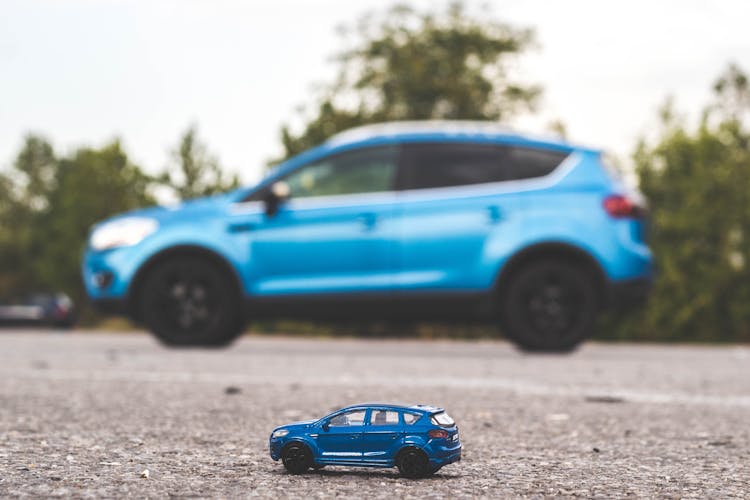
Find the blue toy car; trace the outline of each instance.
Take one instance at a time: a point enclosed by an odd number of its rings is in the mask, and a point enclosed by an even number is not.
[[[216,345],[228,343],[241,333],[247,319],[280,318],[344,320],[485,322],[500,325],[505,334],[526,350],[570,351],[593,332],[596,316],[602,308],[644,298],[652,278],[652,257],[645,240],[645,211],[639,193],[629,190],[603,160],[601,152],[562,141],[519,134],[490,123],[456,122],[409,122],[367,126],[338,134],[325,143],[284,163],[257,185],[218,196],[190,201],[176,207],[155,207],[116,216],[93,227],[83,262],[83,278],[90,298],[105,310],[122,312],[149,327],[164,343],[175,345]]]
[[[461,447],[457,424],[442,408],[420,405],[408,407],[388,404],[360,404],[346,407],[315,421],[300,422],[278,427],[271,433],[269,446],[271,459],[281,460],[287,470],[294,474],[303,473],[309,469],[332,465],[376,467],[397,467],[403,476],[413,478],[424,477],[437,471],[443,466],[461,460]]]

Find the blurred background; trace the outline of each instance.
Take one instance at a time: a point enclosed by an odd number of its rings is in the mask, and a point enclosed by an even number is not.
[[[341,0],[254,2],[230,1],[5,0],[0,18],[0,304],[14,304],[45,293],[45,305],[61,292],[74,300],[80,325],[102,327],[108,321],[87,307],[80,275],[80,259],[91,224],[112,214],[156,203],[167,204],[257,182],[270,166],[320,143],[338,131],[366,123],[410,119],[478,119],[500,121],[525,131],[552,133],[610,151],[623,173],[644,192],[650,203],[650,241],[658,269],[654,292],[645,310],[605,319],[600,338],[639,340],[747,342],[750,338],[750,89],[745,71],[750,67],[750,40],[746,35],[747,4],[739,1],[702,2],[686,1],[607,3],[585,0],[567,2],[513,1],[452,3],[419,1],[393,5],[367,0],[354,3]],[[484,336],[484,329],[418,326],[400,334]],[[337,329],[311,324],[256,324],[257,330],[337,333]],[[375,325],[366,331],[385,333]]]

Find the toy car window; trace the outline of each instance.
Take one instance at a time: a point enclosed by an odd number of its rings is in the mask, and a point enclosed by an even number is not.
[[[407,425],[411,425],[413,424],[419,420],[421,416],[420,414],[406,412],[402,415],[404,416],[404,421]]]
[[[456,423],[446,412],[441,412],[436,414],[432,415],[431,419],[433,423],[437,425],[450,427]]]
[[[393,147],[380,147],[356,150],[328,157],[302,167],[288,175],[285,180],[290,187],[290,198],[299,198],[387,191],[392,190],[398,157],[398,150]]]
[[[376,426],[393,425],[398,425],[399,423],[398,412],[394,411],[381,410],[373,409],[371,412],[370,421],[370,425]]]
[[[330,427],[362,426],[364,423],[366,410],[354,410],[334,416],[329,422]]]

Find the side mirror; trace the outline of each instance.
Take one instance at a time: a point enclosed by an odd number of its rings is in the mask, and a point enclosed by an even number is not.
[[[323,431],[328,432],[330,427],[330,425],[329,421],[327,421],[323,423],[322,426]]]
[[[288,184],[283,181],[277,181],[271,185],[268,189],[264,200],[265,204],[265,211],[268,216],[274,216],[278,211],[281,204],[289,198],[290,194],[290,189]]]

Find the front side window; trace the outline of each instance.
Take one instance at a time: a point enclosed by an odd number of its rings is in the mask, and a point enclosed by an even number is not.
[[[330,419],[329,424],[330,427],[337,427],[360,426],[364,425],[365,416],[366,410],[353,410],[337,415]]]
[[[346,152],[330,156],[302,167],[288,175],[285,179],[290,188],[290,198],[298,198],[365,193],[387,191],[393,189],[393,181],[398,159],[398,150],[394,147],[376,147]]]
[[[399,425],[399,417],[398,412],[394,411],[380,410],[375,409],[371,411],[370,425],[374,426]]]

